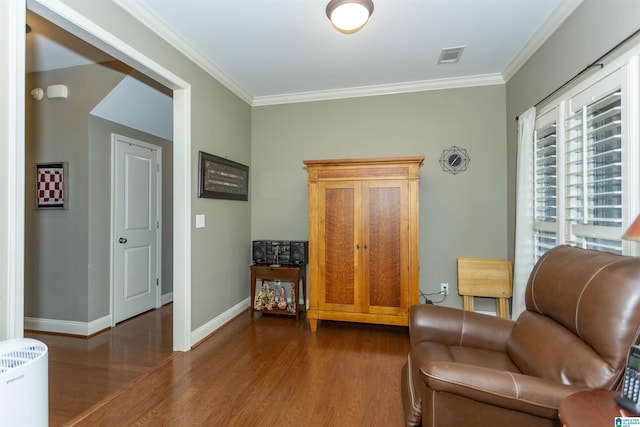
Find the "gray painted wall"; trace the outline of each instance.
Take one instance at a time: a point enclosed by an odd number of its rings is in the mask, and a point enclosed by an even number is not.
[[[627,37],[640,28],[640,0],[585,0],[563,24],[506,84],[506,105],[508,176],[508,210],[509,255],[513,258],[515,240],[515,194],[517,147],[517,126],[516,117],[547,96]]]
[[[425,155],[426,159],[421,170],[420,197],[420,287],[424,293],[439,292],[441,282],[448,282],[452,293],[443,304],[461,307],[461,299],[457,294],[456,257],[507,257],[506,211],[506,155],[504,86],[500,85],[341,100],[258,107],[253,108],[251,177],[252,195],[251,239],[308,239],[308,206],[307,173],[302,162],[306,159],[319,159]],[[455,176],[442,171],[439,162],[442,150],[454,145],[465,148],[471,159],[468,170]]]

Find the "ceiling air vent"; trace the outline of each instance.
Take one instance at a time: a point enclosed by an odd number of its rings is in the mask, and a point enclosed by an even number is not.
[[[460,47],[442,48],[439,59],[437,64],[443,64],[454,63],[458,62],[463,51],[466,46],[458,46]]]

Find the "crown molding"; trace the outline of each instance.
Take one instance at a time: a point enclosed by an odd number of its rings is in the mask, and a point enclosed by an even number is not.
[[[253,98],[251,94],[243,87],[236,82],[209,60],[198,50],[185,39],[169,26],[144,4],[137,0],[112,0],[136,19],[199,66],[223,85],[247,103],[252,104]]]
[[[508,82],[517,72],[565,21],[584,0],[561,0],[560,3],[548,18],[528,41],[515,57],[507,66],[502,73],[505,82]]]
[[[261,106],[307,102],[332,100],[359,97],[375,96],[417,92],[480,86],[499,85],[506,83],[500,73],[492,74],[454,78],[437,79],[396,84],[392,84],[358,87],[341,89],[294,93],[288,94],[269,96],[259,96],[254,98],[252,106]]]

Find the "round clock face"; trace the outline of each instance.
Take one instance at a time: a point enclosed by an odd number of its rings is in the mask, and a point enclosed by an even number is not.
[[[462,161],[462,159],[460,155],[456,153],[454,153],[450,155],[447,160],[448,164],[452,167],[456,167],[460,165]]]

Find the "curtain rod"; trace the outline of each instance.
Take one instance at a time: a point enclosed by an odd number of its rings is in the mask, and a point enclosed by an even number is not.
[[[535,108],[536,107],[546,101],[582,75],[593,67],[598,66],[602,69],[604,65],[601,61],[637,35],[640,34],[640,29],[638,29],[624,39],[606,52],[582,70],[549,94],[539,101],[534,104]],[[515,120],[518,121],[519,120],[519,116],[516,116]]]

